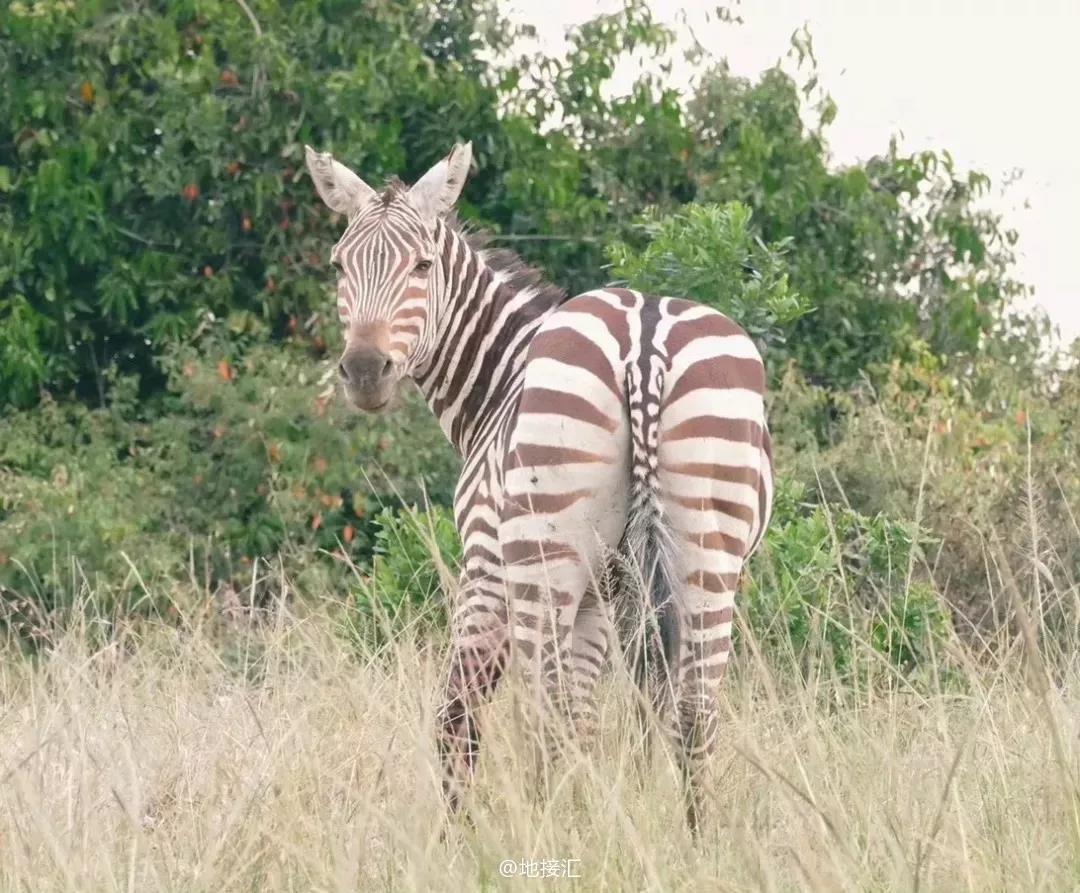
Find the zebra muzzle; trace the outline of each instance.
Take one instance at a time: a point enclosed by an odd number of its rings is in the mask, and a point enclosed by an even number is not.
[[[349,348],[342,356],[338,368],[339,375],[350,401],[361,410],[374,411],[386,407],[394,395],[397,378],[395,365],[388,355],[373,347]]]

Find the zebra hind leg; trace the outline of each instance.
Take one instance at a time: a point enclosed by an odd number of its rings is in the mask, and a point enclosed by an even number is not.
[[[730,653],[734,590],[734,586],[725,578],[703,575],[710,584],[720,581],[713,592],[708,592],[708,586],[698,587],[688,606],[684,636],[677,705],[677,728],[688,823],[692,831],[697,832],[703,819],[703,790],[709,759],[715,749],[719,728],[719,690]]]
[[[595,741],[599,732],[599,714],[597,704],[596,690],[599,678],[606,660],[611,636],[611,621],[607,608],[597,590],[597,586],[591,585],[586,591],[575,618],[572,635],[571,652],[571,719],[579,744],[590,747]]]
[[[669,665],[655,618],[646,616],[635,639],[631,661],[637,692],[637,733],[639,771],[643,784],[652,777],[653,755],[657,737],[664,744],[679,740],[675,718],[677,703],[674,668]]]
[[[543,799],[571,725],[573,697],[572,643],[575,620],[589,580],[588,565],[580,553],[565,544],[549,550],[538,543],[528,545],[530,559],[507,567],[513,583],[511,589],[511,609],[514,654],[513,661],[523,677],[523,697],[519,705],[519,715],[533,763],[534,793]]]

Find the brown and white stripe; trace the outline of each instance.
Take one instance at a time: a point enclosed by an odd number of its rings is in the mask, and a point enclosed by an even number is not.
[[[349,226],[332,254],[340,270],[339,307],[346,330],[368,348],[376,328],[397,377],[414,379],[464,462],[455,500],[455,516],[464,546],[464,564],[453,622],[453,650],[440,717],[439,739],[451,803],[458,804],[480,752],[475,710],[491,693],[513,657],[534,687],[538,720],[560,710],[586,733],[596,723],[595,688],[616,634],[613,618],[630,619],[620,638],[643,670],[639,675],[678,746],[687,779],[690,821],[696,822],[698,777],[715,742],[718,686],[730,653],[734,599],[740,572],[767,527],[772,497],[772,469],[764,403],[765,375],[759,352],[744,331],[724,315],[691,301],[608,287],[568,299],[507,253],[484,251],[447,216],[462,186],[471,154],[460,146],[411,189],[395,182],[379,195],[329,156],[309,154],[309,168],[324,199],[350,214]]]

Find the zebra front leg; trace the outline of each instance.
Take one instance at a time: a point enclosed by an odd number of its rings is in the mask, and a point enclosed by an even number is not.
[[[475,771],[480,749],[480,733],[476,718],[477,709],[490,698],[505,670],[508,656],[507,622],[504,607],[500,607],[498,597],[477,590],[465,602],[455,621],[450,667],[438,716],[438,748],[443,771],[443,790],[451,813],[459,812]]]

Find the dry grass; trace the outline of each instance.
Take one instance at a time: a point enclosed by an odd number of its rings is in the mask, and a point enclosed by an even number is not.
[[[723,738],[715,763],[711,820],[697,847],[684,829],[673,771],[660,754],[644,781],[631,755],[628,692],[615,680],[605,693],[604,738],[592,752],[567,755],[551,798],[539,805],[529,793],[507,694],[492,706],[472,828],[456,827],[443,839],[442,810],[432,752],[432,712],[439,667],[429,654],[405,638],[376,658],[360,660],[325,616],[296,617],[281,611],[260,625],[233,625],[227,635],[204,628],[155,628],[94,651],[85,630],[69,632],[34,662],[9,653],[0,680],[0,888],[31,890],[449,890],[553,888],[587,890],[1067,890],[1080,882],[1076,790],[1078,713],[1074,668],[1057,673],[1055,686],[1041,694],[1020,662],[1021,642],[992,667],[970,665],[963,686],[931,685],[929,695],[901,685],[857,691],[824,677],[810,681],[782,679],[750,652],[729,680]],[[571,858],[578,880],[501,878],[500,862]]]

